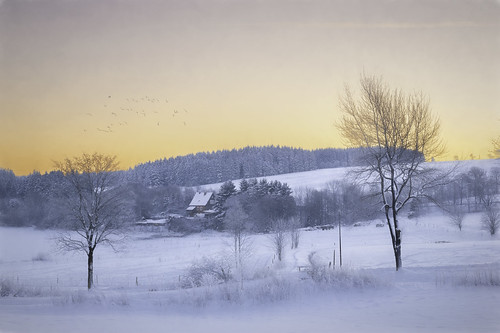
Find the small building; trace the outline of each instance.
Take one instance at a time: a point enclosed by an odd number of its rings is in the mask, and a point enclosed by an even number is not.
[[[215,197],[214,192],[196,192],[186,211],[187,215],[189,216],[204,215],[202,216],[214,214],[213,208],[215,204]]]

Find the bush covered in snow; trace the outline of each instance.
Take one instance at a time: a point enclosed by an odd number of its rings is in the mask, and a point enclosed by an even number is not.
[[[484,270],[482,271],[468,272],[456,278],[456,284],[463,286],[500,286],[500,272],[492,270]]]
[[[94,305],[110,305],[125,306],[129,305],[129,299],[125,293],[107,292],[98,291],[94,290],[90,291],[86,290],[79,290],[75,291],[66,292],[58,296],[53,298],[53,304],[61,306],[89,304]]]
[[[43,291],[41,287],[35,286],[27,286],[23,285],[12,279],[6,278],[0,278],[0,297],[6,297],[10,296],[17,297],[31,297],[46,296],[49,294]]]
[[[202,259],[194,262],[187,271],[184,277],[181,278],[180,284],[182,288],[186,288],[208,286],[227,282],[232,278],[231,265],[227,259],[223,258],[211,258],[203,257]]]
[[[500,287],[500,272],[498,269],[490,268],[491,269],[472,270],[468,270],[463,272],[451,274],[451,273],[439,275],[436,279],[436,285],[445,285],[450,284],[454,286],[477,287]]]
[[[380,281],[368,274],[353,269],[345,268],[332,269],[328,266],[320,262],[315,256],[315,252],[311,252],[308,256],[308,260],[311,268],[308,270],[308,274],[314,282],[322,286],[328,286],[345,289],[348,288],[357,288],[374,287],[382,285]]]

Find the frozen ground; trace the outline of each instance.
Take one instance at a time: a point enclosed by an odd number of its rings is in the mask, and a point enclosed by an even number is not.
[[[412,332],[497,332],[500,328],[500,286],[474,286],[475,280],[500,279],[500,239],[481,230],[478,215],[467,215],[463,231],[459,231],[439,215],[404,221],[403,271],[394,272],[389,236],[386,228],[376,228],[376,221],[363,226],[343,228],[343,260],[350,276],[367,276],[367,285],[314,286],[297,267],[307,264],[307,255],[312,252],[325,264],[332,260],[333,251],[337,246],[337,229],[325,231],[303,231],[299,248],[285,252],[285,265],[275,264],[267,235],[253,236],[253,254],[247,261],[247,274],[255,280],[245,282],[242,289],[249,291],[238,299],[228,300],[221,296],[221,285],[191,289],[178,289],[179,278],[193,261],[202,257],[227,256],[230,240],[228,235],[211,232],[185,237],[170,237],[166,234],[137,232],[131,236],[121,252],[116,253],[108,248],[97,248],[95,267],[97,287],[91,294],[86,291],[86,263],[84,255],[54,253],[52,239],[54,232],[29,229],[0,228],[0,279],[25,291],[20,297],[0,297],[0,332],[90,332],[138,332],[385,332],[389,331]]]
[[[117,253],[106,247],[97,248],[95,258],[95,291],[86,292],[86,255],[57,253],[54,246],[55,231],[42,231],[29,228],[0,228],[0,284],[2,292],[9,287],[8,297],[0,297],[0,332],[261,332],[500,332],[500,236],[492,237],[480,227],[479,214],[468,214],[461,232],[440,215],[428,215],[415,220],[403,220],[403,270],[395,272],[388,228],[376,228],[377,221],[371,221],[362,226],[343,228],[343,269],[333,283],[319,284],[312,281],[307,273],[298,271],[298,267],[308,265],[308,254],[315,252],[315,258],[327,267],[335,253],[338,266],[338,229],[302,231],[299,249],[286,251],[283,264],[277,264],[267,235],[252,235],[252,254],[246,261],[246,278],[243,287],[237,283],[218,285],[207,283],[201,288],[181,289],[179,283],[192,263],[203,258],[230,258],[230,235],[211,232],[182,237],[162,232],[133,231]],[[346,169],[328,169],[266,178],[288,183],[296,192],[305,187],[322,188],[329,182],[344,177]],[[493,165],[491,161],[459,162],[464,170],[474,165],[487,169]],[[439,162],[437,166],[448,166],[451,162]],[[217,190],[220,183],[206,186]]]

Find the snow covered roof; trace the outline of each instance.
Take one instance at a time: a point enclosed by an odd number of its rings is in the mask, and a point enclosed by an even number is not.
[[[167,223],[166,219],[155,220],[151,219],[146,219],[148,220],[140,221],[136,222],[136,225],[164,225]]]
[[[211,198],[213,194],[213,192],[196,192],[189,206],[206,206]]]

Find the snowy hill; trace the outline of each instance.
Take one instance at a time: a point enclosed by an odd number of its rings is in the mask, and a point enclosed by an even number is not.
[[[331,168],[302,172],[283,174],[264,177],[258,177],[257,179],[265,178],[271,181],[277,180],[283,183],[287,183],[294,192],[297,192],[305,188],[315,189],[319,190],[327,187],[330,182],[342,180],[347,176],[349,171],[353,169],[353,167],[345,167],[341,168]],[[488,171],[494,167],[500,167],[500,160],[493,160],[490,159],[486,160],[447,161],[441,162],[428,162],[423,164],[430,167],[443,168],[451,168],[457,165],[457,172],[466,171],[472,167],[478,167]],[[218,191],[220,187],[223,183],[214,183],[216,184],[211,184],[195,187],[205,191]],[[237,188],[241,179],[236,179],[233,181]]]
[[[147,186],[171,185],[186,186],[191,186],[242,177],[252,178],[260,175],[264,176],[273,175],[289,172],[296,172],[313,170],[323,168],[353,166],[360,152],[360,148],[350,148],[346,149],[336,148],[330,148],[311,150],[281,146],[265,146],[263,147],[247,147],[239,149],[226,150],[211,152],[205,152],[183,156],[179,156],[140,164],[124,173],[124,178],[129,181],[138,181]]]

